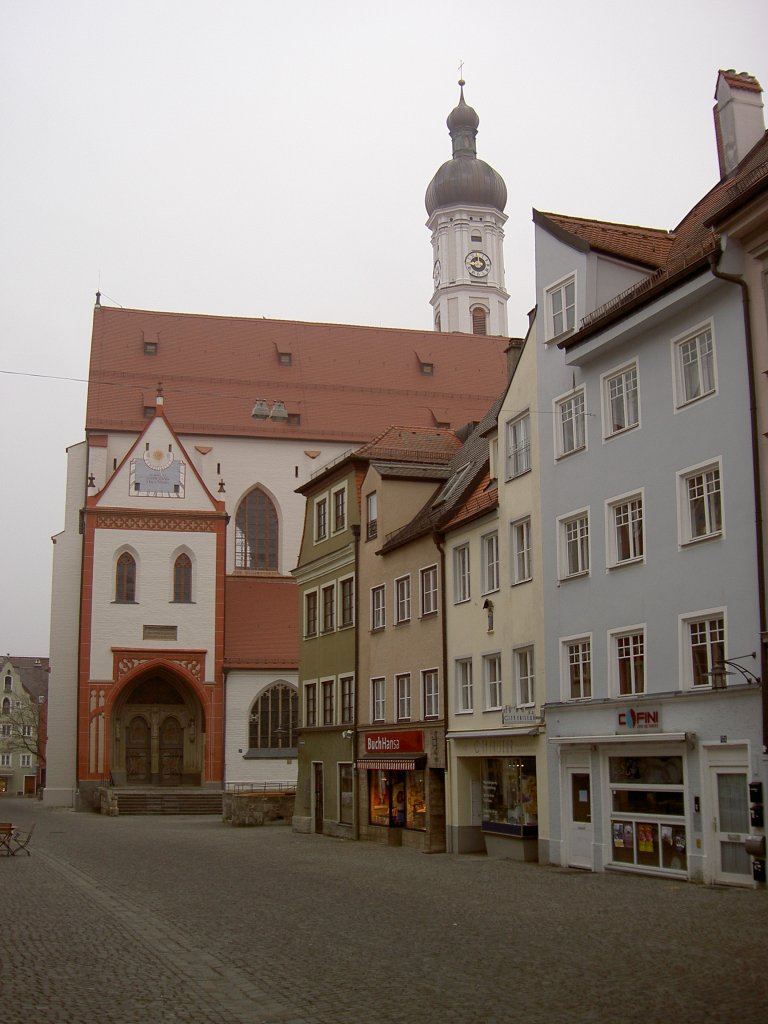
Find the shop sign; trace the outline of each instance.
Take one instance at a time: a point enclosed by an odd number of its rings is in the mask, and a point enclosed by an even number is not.
[[[408,731],[365,733],[363,739],[365,755],[386,754],[397,754],[419,752],[423,752],[424,748],[423,741],[423,732],[419,731]]]
[[[617,731],[621,733],[632,732],[661,730],[660,709],[642,709],[628,708],[617,713]]]
[[[501,717],[503,726],[513,726],[526,725],[528,726],[539,725],[541,721],[540,717],[533,711],[522,711],[512,706],[503,706]]]

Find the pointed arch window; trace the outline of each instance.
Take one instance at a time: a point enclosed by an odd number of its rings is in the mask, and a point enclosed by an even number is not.
[[[296,731],[298,724],[298,695],[296,690],[284,683],[279,683],[264,692],[254,704],[250,715],[249,730],[249,750],[258,751],[289,750],[297,747]]]
[[[2,715],[9,715],[11,711],[11,701],[9,697],[4,697],[2,703]]]
[[[476,306],[471,310],[472,322],[472,333],[475,335],[487,335],[488,331],[488,314],[487,310],[480,306]]]
[[[177,558],[174,564],[174,573],[173,600],[177,603],[192,603],[192,563],[190,558],[186,553],[182,553]]]
[[[242,501],[237,509],[235,528],[235,562],[236,568],[270,571],[278,571],[278,518],[274,504],[266,493],[259,488],[255,488]]]
[[[136,561],[130,553],[124,552],[117,561],[116,572],[115,602],[120,603],[131,603],[136,601]]]

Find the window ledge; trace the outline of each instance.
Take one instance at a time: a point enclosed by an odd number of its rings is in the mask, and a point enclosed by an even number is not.
[[[534,577],[530,576],[520,580],[513,581],[510,585],[513,587],[521,586],[527,583],[531,583]]]
[[[640,424],[636,423],[623,428],[618,429],[604,435],[604,441],[609,441],[616,437],[618,437],[633,431],[639,429]]]
[[[645,563],[645,556],[628,559],[613,563],[607,566],[607,571],[610,572],[622,569],[626,567]]]
[[[518,479],[532,472],[532,466],[527,468],[516,473],[510,475],[505,478],[505,482],[508,483]]]
[[[411,620],[410,618],[404,618],[406,619],[399,620],[394,623],[395,627],[397,627],[410,624]]]
[[[694,547],[702,543],[722,538],[723,534],[722,530],[695,537],[691,537],[686,539],[680,543],[680,548],[685,548]]]
[[[568,458],[581,452],[586,451],[586,444],[570,450],[566,452],[559,453],[556,457],[556,461],[560,461]]]
[[[558,583],[560,584],[569,582],[573,580],[583,579],[584,578],[589,577],[590,573],[589,569],[581,572],[561,577],[558,579]]]

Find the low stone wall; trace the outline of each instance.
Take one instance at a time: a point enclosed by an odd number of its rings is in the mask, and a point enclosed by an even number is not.
[[[295,793],[277,792],[247,792],[243,793],[225,793],[223,799],[223,822],[237,827],[248,827],[266,825],[290,825],[292,821],[295,801]]]

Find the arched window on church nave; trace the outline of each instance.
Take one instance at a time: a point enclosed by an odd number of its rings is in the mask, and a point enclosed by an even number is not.
[[[9,715],[11,711],[11,701],[9,697],[4,697],[2,703],[2,715]]]
[[[174,564],[173,579],[173,601],[177,603],[192,603],[192,563],[190,557],[185,553],[181,553],[176,559]]]
[[[249,749],[254,750],[267,750],[297,748],[296,732],[298,725],[298,695],[295,689],[284,683],[278,683],[263,693],[255,702],[251,710],[249,722]]]
[[[488,312],[483,306],[476,306],[471,309],[472,323],[472,333],[475,335],[487,335],[488,331]]]
[[[133,556],[128,552],[123,552],[118,559],[116,567],[115,590],[115,602],[120,603],[136,602],[136,562]]]
[[[268,495],[257,486],[246,495],[238,507],[235,524],[235,564],[236,568],[266,571],[278,571],[278,517],[274,504]]]

